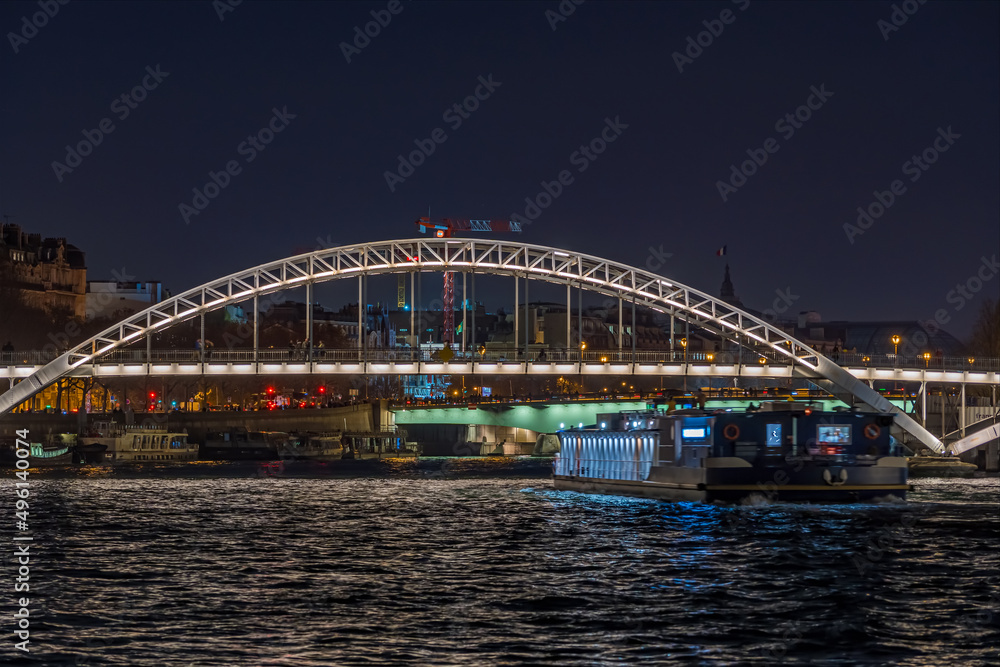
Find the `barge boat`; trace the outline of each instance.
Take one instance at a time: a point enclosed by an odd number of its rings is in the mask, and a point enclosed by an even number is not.
[[[815,411],[807,403],[789,402],[762,403],[758,409],[739,412],[692,410],[663,411],[652,406],[644,411],[598,414],[596,425],[559,431],[560,452],[554,462],[554,488],[592,493],[646,497],[668,500],[737,503],[759,496],[769,500],[800,502],[858,502],[887,498],[905,499],[908,483],[908,466],[889,433],[893,420],[892,413],[863,413],[850,410],[829,412]]]
[[[196,460],[198,451],[197,445],[190,443],[186,432],[173,432],[157,426],[128,425],[112,422],[96,422],[86,434],[80,436],[78,445],[76,449],[82,462],[89,463],[120,463],[175,462]]]

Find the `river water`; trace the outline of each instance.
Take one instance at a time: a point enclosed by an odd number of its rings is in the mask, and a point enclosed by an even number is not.
[[[626,664],[997,665],[1000,640],[1000,487],[996,478],[913,481],[918,487],[905,504],[828,506],[768,505],[725,507],[557,492],[538,464],[426,461],[335,474],[249,465],[152,467],[106,471],[40,472],[32,476],[31,654],[15,655],[9,611],[16,596],[7,586],[2,664],[187,666],[192,665],[621,665]],[[1,497],[13,498],[11,472],[6,472]],[[5,574],[16,576],[8,557]]]

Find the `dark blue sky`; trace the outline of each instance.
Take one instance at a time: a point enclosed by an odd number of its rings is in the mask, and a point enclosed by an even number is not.
[[[780,289],[799,297],[790,310],[816,309],[827,319],[926,319],[945,308],[954,334],[965,335],[984,296],[1000,294],[1000,276],[992,275],[969,301],[948,292],[977,274],[982,260],[1000,252],[998,189],[998,3],[896,3],[916,11],[885,39],[877,22],[892,20],[893,3],[741,3],[583,3],[553,30],[545,12],[559,12],[560,3],[405,3],[348,64],[340,46],[390,3],[243,3],[219,17],[218,3],[66,3],[36,31],[22,23],[42,10],[35,1],[1,5],[4,151],[0,167],[0,211],[33,232],[66,237],[86,252],[92,279],[124,267],[140,279],[161,279],[175,293],[224,274],[316,246],[317,237],[337,244],[415,236],[412,221],[430,206],[434,217],[498,217],[525,210],[525,202],[566,169],[574,179],[518,240],[579,250],[642,266],[654,248],[670,254],[661,272],[695,287],[718,294],[724,262],[714,252],[726,244],[738,293],[749,307],[768,308]],[[186,221],[178,208],[231,160],[240,170],[202,212]],[[385,174],[438,127],[447,138],[405,181],[388,187]],[[52,166],[106,118],[115,128],[69,173]],[[851,243],[844,228],[899,179],[893,204]],[[269,124],[275,108],[295,116],[252,161],[243,141]],[[751,150],[768,160],[723,200],[718,186]],[[499,83],[458,128],[443,112],[472,94],[489,77]],[[620,123],[614,142],[592,160],[572,154],[602,134],[607,118]],[[708,27],[722,32],[679,72],[674,56]],[[113,101],[142,83],[157,66],[167,75],[132,109]],[[953,136],[927,170],[903,164],[933,145],[940,128]],[[800,127],[775,123],[811,101]]]

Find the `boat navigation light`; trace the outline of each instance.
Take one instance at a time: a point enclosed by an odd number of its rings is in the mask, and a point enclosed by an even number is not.
[[[606,424],[605,422],[601,422],[601,429],[606,428]]]

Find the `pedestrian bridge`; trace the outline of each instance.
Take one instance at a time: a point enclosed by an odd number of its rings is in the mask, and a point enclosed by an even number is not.
[[[343,373],[347,374],[484,373],[638,375],[756,375],[760,377],[808,377],[827,383],[878,411],[896,412],[896,423],[930,448],[942,452],[943,444],[912,418],[902,413],[867,383],[867,379],[903,379],[917,381],[948,381],[950,371],[957,381],[996,382],[997,370],[937,368],[938,380],[931,380],[929,359],[922,369],[868,361],[857,367],[844,368],[845,359],[833,360],[765,320],[710,295],[649,271],[580,252],[529,244],[476,239],[426,238],[372,242],[324,249],[270,262],[205,283],[129,317],[51,360],[4,367],[12,387],[0,396],[0,416],[61,378],[78,374],[140,374]],[[460,272],[474,277],[476,273],[513,277],[517,286],[523,279],[525,296],[533,280],[567,287],[566,340],[571,343],[565,357],[481,359],[466,355],[438,361],[386,356],[383,350],[354,349],[355,358],[342,358],[343,351],[328,351],[320,357],[311,349],[305,359],[269,358],[259,347],[255,316],[252,349],[218,352],[192,360],[190,352],[152,351],[152,336],[175,324],[200,318],[204,332],[204,314],[231,305],[252,302],[256,314],[260,297],[305,286],[308,303],[313,303],[313,285],[323,282],[357,278],[360,302],[367,275],[410,274],[412,295],[417,272]],[[596,354],[571,337],[571,300],[573,288],[617,300],[619,307],[631,301],[633,316],[638,305],[723,337],[740,353],[735,357],[703,360],[645,357],[635,347]],[[312,340],[311,308],[307,308],[307,339]],[[578,295],[577,332],[582,332],[582,310]],[[529,349],[526,325],[524,350]],[[136,351],[146,357],[135,360]]]
[[[360,351],[354,348],[345,350],[315,349],[310,351],[263,349],[212,350],[207,356],[193,350],[116,350],[67,370],[66,377],[198,376],[247,375],[371,374],[522,375],[649,376],[707,378],[736,377],[769,379],[822,378],[820,373],[789,362],[785,356],[769,350],[750,353],[725,352],[712,354],[641,350],[635,352],[618,350],[547,350],[541,357],[536,350],[527,356],[518,350],[458,351],[446,363],[438,355],[404,349]],[[901,382],[970,384],[1000,384],[1000,360],[941,359],[934,365],[890,356],[846,355],[841,355],[837,363],[852,376],[866,382]],[[0,375],[11,382],[30,377],[45,366],[47,355],[40,351],[0,353]]]

